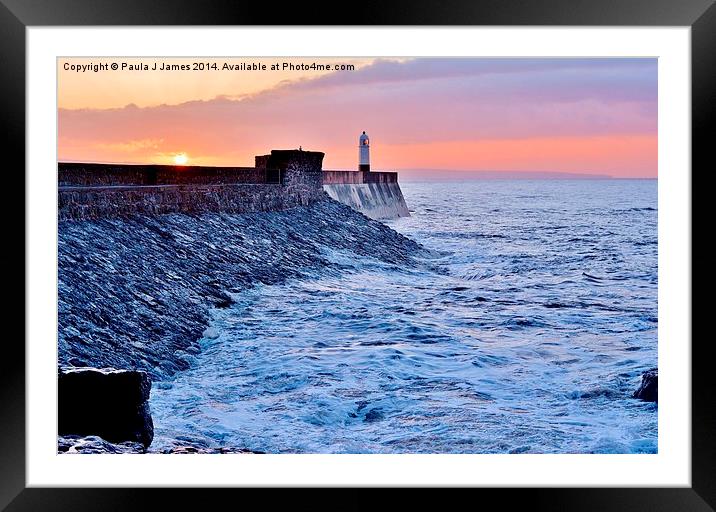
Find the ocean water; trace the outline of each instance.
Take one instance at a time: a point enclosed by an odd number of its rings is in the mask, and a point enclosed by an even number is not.
[[[485,180],[462,183],[408,183],[401,185],[412,216],[387,222],[392,228],[423,244],[434,253],[414,269],[326,250],[326,255],[352,268],[339,276],[318,276],[274,286],[258,286],[235,296],[236,305],[216,312],[192,368],[167,382],[155,383],[151,400],[156,435],[151,450],[162,450],[179,443],[277,453],[649,453],[657,452],[657,406],[631,398],[643,371],[657,366],[657,181]]]

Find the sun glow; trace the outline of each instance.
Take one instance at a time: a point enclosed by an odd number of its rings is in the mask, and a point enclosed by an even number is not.
[[[174,163],[177,165],[183,165],[187,163],[188,159],[188,157],[186,153],[179,153],[174,156]]]

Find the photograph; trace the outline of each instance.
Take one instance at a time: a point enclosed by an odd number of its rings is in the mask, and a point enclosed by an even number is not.
[[[81,454],[659,454],[658,392],[659,268],[658,123],[659,59],[654,57],[294,57],[71,57],[57,57],[57,455]]]

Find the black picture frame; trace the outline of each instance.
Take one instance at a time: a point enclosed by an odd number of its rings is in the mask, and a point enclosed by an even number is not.
[[[713,170],[712,142],[716,129],[716,7],[713,0],[454,0],[435,3],[425,0],[382,2],[363,0],[358,3],[242,3],[230,0],[0,0],[0,53],[2,117],[9,169],[5,169],[6,200],[2,202],[5,233],[13,239],[13,251],[6,250],[2,257],[3,267],[20,279],[18,269],[25,269],[25,225],[18,222],[18,211],[24,212],[25,170],[25,29],[32,26],[65,25],[382,25],[524,25],[691,26],[692,114],[692,177]],[[621,488],[479,489],[480,504],[486,497],[499,499],[500,507],[524,506],[531,509],[568,510],[716,510],[716,409],[710,338],[692,336],[692,484],[691,488]],[[241,503],[216,490],[139,489],[25,488],[25,347],[8,335],[3,348],[4,362],[0,375],[0,510],[114,510],[154,508],[157,497],[165,510],[172,506],[209,508],[222,502],[241,507]],[[6,322],[25,315],[25,291],[19,292],[19,281],[6,310]],[[425,501],[422,491],[403,498],[402,508]],[[693,302],[692,318],[707,318],[704,308],[710,304]],[[361,499],[326,501],[340,507],[360,506]],[[692,193],[692,219],[697,220],[694,197]],[[705,189],[692,188],[695,194],[706,193]],[[314,499],[306,505],[321,506]],[[245,504],[252,496],[243,495]],[[685,344],[691,340],[673,340]],[[464,499],[461,493],[450,495]]]

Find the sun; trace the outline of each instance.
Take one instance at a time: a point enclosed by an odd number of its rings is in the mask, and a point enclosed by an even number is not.
[[[188,159],[188,157],[186,153],[179,153],[175,155],[174,156],[174,163],[177,165],[183,165],[187,163]]]

